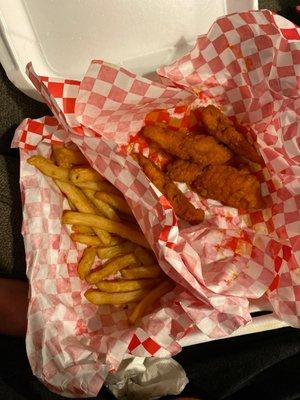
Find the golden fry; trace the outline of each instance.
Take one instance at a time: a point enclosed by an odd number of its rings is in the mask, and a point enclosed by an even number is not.
[[[94,304],[99,305],[111,304],[112,305],[121,305],[138,301],[142,299],[147,293],[147,290],[137,290],[128,292],[114,293],[108,293],[102,292],[98,290],[93,289],[89,289],[85,292],[85,296],[88,301]]]
[[[101,181],[105,181],[105,178],[103,177],[96,171],[90,167],[75,167],[71,169],[70,174],[70,179],[74,184],[79,182],[96,181],[94,182]]]
[[[72,229],[73,232],[78,233],[90,235],[95,235],[95,233],[92,229],[92,228],[86,226],[80,225],[72,225],[71,229]]]
[[[134,252],[137,246],[133,242],[127,241],[125,242],[114,246],[104,247],[99,247],[97,250],[98,257],[101,259],[111,259],[111,258],[130,253],[130,252]]]
[[[71,235],[71,239],[76,242],[87,245],[88,246],[98,246],[103,245],[103,241],[102,243],[99,237],[85,234],[76,233],[72,233]]]
[[[134,279],[153,278],[157,278],[161,276],[162,272],[162,271],[159,266],[154,265],[152,266],[146,266],[134,267],[122,270],[121,272],[122,276],[123,277],[127,279]]]
[[[65,211],[62,218],[63,223],[68,224],[78,224],[80,225],[89,226],[107,231],[108,232],[116,234],[135,243],[147,248],[151,248],[147,241],[143,234],[139,231],[119,222],[109,220],[109,219],[97,215],[91,214],[86,214],[78,212],[70,211]]]
[[[129,321],[131,324],[135,324],[145,313],[149,307],[153,304],[160,298],[173,289],[174,285],[168,280],[167,280],[165,281],[164,281],[159,285],[143,297],[141,301],[135,307],[129,317]]]
[[[67,199],[69,206],[72,211],[77,211],[76,207],[75,206],[70,199]]]
[[[54,179],[59,179],[59,180],[67,182],[69,179],[69,169],[67,168],[57,166],[50,160],[38,155],[35,155],[30,157],[27,161],[29,164],[34,166],[38,169],[45,175],[50,177]]]
[[[124,239],[119,236],[111,236],[110,245],[108,246],[102,246],[105,247],[112,247],[120,244],[124,242]]]
[[[87,213],[92,213],[97,214],[97,210],[94,206],[86,197],[82,191],[77,187],[71,183],[67,182],[63,182],[58,180],[55,180],[56,185],[58,186],[62,193],[64,193],[66,196],[80,212]]]
[[[112,207],[106,203],[94,197],[94,195],[96,192],[90,189],[82,189],[84,193],[97,209],[101,214],[99,215],[103,215],[108,218],[114,221],[120,221],[120,219],[117,214]]]
[[[144,248],[139,246],[137,246],[135,250],[135,254],[139,261],[144,265],[150,265],[155,263],[155,258],[153,253],[151,253]]]
[[[83,280],[90,271],[92,267],[95,260],[96,254],[96,249],[92,247],[89,247],[84,250],[83,255],[78,265],[78,269],[77,269],[79,277]]]
[[[73,165],[77,165],[88,164],[88,162],[81,152],[77,149],[73,149],[65,147],[62,145],[53,145],[52,147],[53,157],[57,165],[63,167],[69,168]]]
[[[124,268],[136,263],[136,257],[132,254],[128,254],[126,255],[120,256],[106,262],[104,265],[97,268],[87,275],[86,278],[87,282],[91,283],[93,284],[98,282],[108,276],[112,274],[114,274]]]
[[[96,198],[108,204],[118,210],[126,214],[131,215],[132,215],[132,212],[128,205],[126,201],[123,197],[111,193],[101,192],[96,192],[95,195]]]
[[[138,279],[136,280],[128,280],[106,281],[101,281],[97,283],[96,284],[97,288],[105,292],[126,292],[143,289],[152,287],[160,281],[157,279]]]
[[[80,212],[85,213],[89,213],[96,214],[99,212],[94,205],[89,201],[81,190],[71,183],[67,182],[63,182],[55,179],[55,182],[59,188],[75,206]],[[101,241],[105,245],[109,245],[111,240],[111,236],[108,232],[100,228],[94,227],[95,232]]]
[[[94,190],[95,191],[104,191],[110,193],[116,194],[120,194],[120,193],[117,188],[116,188],[111,184],[109,182],[95,181],[88,181],[84,182],[75,182],[77,183],[72,182],[77,186],[81,188]]]

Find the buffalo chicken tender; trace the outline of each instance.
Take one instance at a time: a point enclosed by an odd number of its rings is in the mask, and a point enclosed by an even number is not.
[[[219,109],[213,105],[209,105],[203,109],[201,115],[202,121],[209,134],[221,142],[225,144],[233,151],[237,154],[243,156],[253,162],[261,163],[262,160],[260,156],[257,152],[253,145],[249,143],[242,133],[238,132],[235,128],[232,121]]]
[[[153,162],[143,156],[139,154],[135,154],[134,157],[138,162],[147,176],[160,191],[163,195],[164,194],[171,204],[175,212],[179,217],[192,224],[197,224],[201,222],[204,218],[204,213],[201,209],[197,209],[190,203],[186,197],[177,187],[175,183],[171,181],[169,177],[162,172]]]
[[[204,197],[214,199],[221,202],[225,205],[232,207],[248,210],[262,208],[263,203],[260,190],[260,185],[256,177],[245,170],[238,170],[230,166],[222,165],[207,166],[192,184],[193,190]]]
[[[188,160],[196,163],[203,167],[212,164],[222,164],[228,161],[231,157],[231,151],[218,143],[213,137],[199,134],[187,134],[181,131],[173,131],[162,125],[145,126],[142,132],[143,136],[153,141],[164,150],[177,157],[184,160]]]

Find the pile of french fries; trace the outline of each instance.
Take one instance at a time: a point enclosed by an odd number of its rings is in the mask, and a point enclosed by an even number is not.
[[[134,217],[126,201],[120,191],[93,169],[78,148],[61,145],[53,145],[51,159],[36,155],[29,158],[28,163],[34,166],[45,175],[52,178],[62,193],[66,196],[71,210],[64,210],[62,218],[62,223],[71,225],[72,231],[71,237],[73,241],[86,245],[78,265],[78,276],[93,286],[85,292],[85,296],[88,301],[96,305],[108,304],[125,308],[130,303],[135,303],[128,317],[131,324],[136,324],[149,308],[153,304],[162,296],[172,289],[173,285],[162,272],[148,243],[136,222]],[[98,259],[103,260],[103,265],[92,268]]]

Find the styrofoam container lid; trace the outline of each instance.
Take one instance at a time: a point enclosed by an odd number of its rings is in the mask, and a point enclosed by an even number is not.
[[[190,49],[198,35],[206,33],[213,21],[219,16],[236,11],[245,11],[258,8],[258,0],[93,0],[0,0],[0,60],[10,80],[22,91],[33,98],[40,99],[25,73],[26,64],[31,60],[38,74],[46,76],[81,79],[92,59],[100,59],[123,66],[141,75],[148,75],[161,65],[170,63]]]

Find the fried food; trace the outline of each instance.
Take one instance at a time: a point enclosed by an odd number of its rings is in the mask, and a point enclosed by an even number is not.
[[[140,279],[153,278],[157,278],[161,276],[162,275],[162,271],[158,265],[151,265],[149,266],[133,267],[126,269],[122,270],[121,273],[122,277],[126,278],[127,279]]]
[[[84,234],[78,233],[71,233],[71,239],[76,242],[87,245],[88,246],[105,246],[105,245],[97,236],[93,235]],[[110,246],[108,247],[103,247],[103,249],[114,247],[122,243],[123,239],[119,237],[115,236],[111,236],[110,239]]]
[[[105,264],[92,270],[86,277],[87,282],[92,283],[96,283],[102,280],[110,275],[115,273],[131,265],[136,264],[137,260],[133,253],[113,258],[112,260],[108,260]]]
[[[110,193],[119,195],[120,193],[118,189],[114,187],[111,183],[104,181],[75,181],[74,184],[79,187],[85,189],[90,189],[96,191],[102,191]]]
[[[56,184],[59,188],[67,197],[74,205],[79,212],[85,213],[98,214],[98,210],[87,198],[82,191],[71,183],[67,182],[63,182],[59,180],[55,180]],[[96,234],[99,238],[101,242],[106,245],[109,245],[111,241],[111,235],[106,231],[95,227],[94,230]]]
[[[212,164],[222,164],[226,162],[231,158],[231,151],[218,143],[213,137],[205,135],[195,134],[187,134],[181,131],[174,132],[163,125],[144,126],[142,133],[145,137],[153,141],[163,149],[183,160],[188,160],[196,163],[203,167]]]
[[[65,224],[78,225],[82,225],[104,230],[109,233],[116,234],[137,244],[150,249],[151,248],[145,237],[142,232],[132,228],[125,224],[117,221],[112,221],[108,219],[95,214],[75,212],[73,211],[64,211],[62,218],[62,222]]]
[[[96,254],[96,249],[92,247],[87,247],[84,251],[81,259],[78,265],[77,270],[79,277],[83,280],[89,273],[92,267],[95,260]]]
[[[73,211],[66,211],[62,217],[62,223],[71,224],[72,228],[71,238],[74,242],[86,245],[77,267],[78,277],[88,283],[97,285],[97,289],[92,288],[86,291],[85,296],[88,301],[97,305],[109,304],[118,306],[142,300],[152,288],[162,282],[163,273],[157,264],[151,248],[136,221],[122,193],[118,190],[96,171],[91,168],[82,153],[77,148],[67,148],[62,145],[54,145],[51,159],[47,159],[41,156],[33,156],[28,159],[28,163],[40,170],[43,174],[52,178],[65,197]],[[122,275],[123,270],[127,270],[129,279],[104,280],[109,276],[118,273]],[[106,259],[105,265],[93,267],[96,259]]]
[[[135,157],[143,169],[147,176],[160,191],[161,193],[165,195],[173,207],[176,214],[181,218],[192,224],[197,224],[201,222],[204,217],[204,213],[201,209],[197,209],[190,203],[186,197],[177,187],[174,182],[171,181],[169,177],[164,174],[154,163],[140,154],[136,154]]]
[[[209,166],[204,169],[201,175],[196,178],[192,185],[193,190],[202,196],[207,198],[211,198],[219,201],[228,206],[248,210],[261,208],[263,205],[260,189],[260,185],[255,176],[251,174],[246,170],[238,170],[230,166],[224,165],[215,165],[213,166]]]
[[[202,170],[202,169],[198,164],[183,160],[179,159],[169,164],[167,168],[167,173],[171,180],[178,182],[184,182],[188,184],[190,184],[201,174]]]
[[[69,179],[69,174],[70,170],[68,168],[57,166],[50,160],[38,155],[35,155],[28,158],[27,162],[31,165],[35,166],[38,169],[45,175],[54,179],[58,179],[62,181],[67,182]]]
[[[167,281],[164,281],[154,289],[144,296],[140,302],[135,307],[129,317],[129,321],[131,324],[135,324],[145,313],[149,307],[153,304],[161,297],[172,290],[174,286],[170,281],[166,280]]]
[[[118,244],[113,246],[105,247],[99,247],[97,250],[97,254],[100,259],[110,259],[118,256],[127,254],[135,251],[137,247],[133,242],[127,241],[126,242]]]
[[[79,225],[72,225],[71,229],[72,229],[73,232],[82,234],[91,235],[95,235],[95,232],[90,228],[85,226]],[[76,208],[75,210],[72,211],[76,211]]]
[[[70,174],[70,180],[74,183],[78,182],[97,181],[105,181],[105,178],[101,176],[98,172],[93,169],[89,167],[75,167],[71,169]]]
[[[90,189],[82,189],[83,192],[90,201],[96,208],[100,213],[100,215],[102,215],[112,220],[116,221],[120,221],[119,217],[115,211],[110,205],[99,199],[94,196],[96,192]]]
[[[131,280],[121,279],[122,280],[108,281],[109,280],[97,282],[96,284],[97,288],[102,291],[105,292],[126,292],[143,289],[152,287],[156,284],[160,282],[159,279],[135,279]]]
[[[150,252],[144,248],[139,246],[137,246],[134,252],[139,261],[144,265],[149,265],[154,264],[155,260],[156,261],[154,257],[153,258],[153,253],[150,254]]]
[[[63,167],[69,168],[74,165],[77,165],[88,164],[88,162],[79,149],[74,149],[68,148],[62,145],[53,145],[52,148],[53,157],[57,165]]]
[[[88,301],[96,305],[103,305],[107,304],[114,305],[120,305],[127,304],[133,302],[140,301],[148,293],[147,289],[143,289],[126,292],[109,293],[100,291],[95,289],[89,289],[85,292],[85,296]]]
[[[260,156],[257,152],[254,146],[250,144],[243,134],[236,130],[231,120],[219,109],[213,105],[209,105],[202,110],[201,117],[203,123],[210,135],[211,135],[221,142],[225,144],[232,150],[237,154],[243,156],[251,161],[258,163],[261,163],[262,160]]]
[[[67,199],[70,209],[70,210],[74,211],[78,211],[77,210],[75,206],[70,199]]]
[[[102,192],[96,192],[95,195],[96,199],[102,200],[104,202],[111,206],[117,210],[118,210],[129,215],[132,215],[131,209],[129,207],[126,201],[123,197],[114,194]]]
[[[71,233],[70,238],[75,242],[87,245],[88,246],[97,246],[104,245],[99,238],[99,237],[91,235],[76,233]]]

